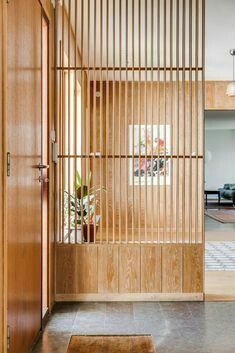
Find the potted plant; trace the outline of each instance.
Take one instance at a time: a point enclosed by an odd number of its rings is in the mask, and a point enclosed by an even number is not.
[[[77,240],[87,242],[87,241],[94,242],[95,231],[97,232],[100,219],[100,215],[95,214],[95,210],[99,205],[99,197],[100,193],[106,191],[105,187],[101,186],[94,186],[90,187],[91,178],[92,176],[91,171],[85,183],[82,182],[82,178],[78,170],[76,173],[75,190],[70,196],[66,190],[64,193],[64,203],[65,225],[67,232],[66,237],[69,238],[68,221],[70,218],[70,237],[74,240],[71,242],[75,242],[75,234],[77,230]],[[83,240],[82,237],[82,230],[83,232]]]

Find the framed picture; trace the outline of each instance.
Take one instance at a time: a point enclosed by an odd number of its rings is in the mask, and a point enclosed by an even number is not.
[[[130,155],[134,155],[134,159],[130,158],[130,185],[170,185],[170,159],[164,156],[170,155],[170,125],[129,125],[129,151]]]

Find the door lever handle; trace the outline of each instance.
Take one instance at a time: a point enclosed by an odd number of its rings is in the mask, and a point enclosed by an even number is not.
[[[40,170],[44,169],[48,169],[49,167],[49,165],[45,165],[40,163],[38,165],[38,169]]]

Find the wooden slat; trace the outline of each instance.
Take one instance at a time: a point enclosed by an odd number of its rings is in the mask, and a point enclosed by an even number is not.
[[[161,245],[142,245],[141,248],[141,292],[146,293],[156,292],[155,293],[161,292],[161,256]]]
[[[87,106],[86,124],[87,142],[87,148],[86,150],[89,155],[91,151],[91,144],[92,134],[90,133],[91,115],[91,106],[92,94],[91,89],[90,74],[90,70],[88,70],[87,75]],[[90,31],[91,33],[90,24],[90,0],[88,0],[88,10],[87,27],[88,39],[87,44],[88,66],[90,66]],[[89,244],[90,242],[90,192],[90,183],[89,181],[87,189],[88,199],[88,212],[87,217],[88,227],[88,231],[87,238]],[[91,171],[91,159],[87,159],[87,176],[89,176]]]
[[[116,22],[116,16],[115,1],[113,1],[113,20],[112,18],[113,26],[112,30],[113,32],[113,53],[112,58],[113,62],[112,83],[112,135],[111,133],[112,139],[112,153],[114,157],[116,149],[115,142],[115,112],[116,104],[115,77],[116,55],[116,25],[115,20]],[[114,177],[116,168],[115,167],[115,160],[113,157],[112,164],[112,171],[113,175],[112,182],[112,231],[113,235],[112,238],[112,242],[115,243],[116,239],[116,229],[115,208],[115,190],[114,192],[115,184],[115,179]]]
[[[161,25],[161,4],[160,0],[158,0],[157,3],[157,17],[158,15],[157,22],[157,61],[159,69],[161,64],[160,59],[160,50],[161,43],[160,45],[161,31],[160,33]],[[157,241],[160,242],[160,204],[161,200],[160,187],[160,176],[158,171],[157,176],[157,206],[156,210],[157,226]],[[160,84],[160,68],[157,73],[157,110],[156,114],[157,118],[157,135],[159,138],[160,130],[160,116],[161,112],[160,107],[160,97],[161,93]],[[160,159],[159,156],[160,150],[160,146],[158,143],[158,151],[157,164],[159,167],[160,163]]]
[[[175,239],[177,243],[179,239],[179,176],[180,172],[179,167],[179,159],[177,159],[177,162],[175,170],[176,170],[176,187],[175,194],[176,192],[175,201],[175,222],[176,232]],[[179,108],[179,68],[176,73],[176,86],[175,91],[176,89],[176,134],[175,132],[176,138],[176,153],[179,157],[180,151],[179,152],[180,139],[179,133],[180,129]],[[176,63],[178,69],[179,67],[179,0],[176,0]],[[175,148],[172,145],[171,148]]]
[[[129,88],[128,79],[128,63],[129,35],[129,31],[128,33],[129,25],[128,3],[128,0],[125,0],[125,15],[126,19],[125,23],[126,37],[126,44],[125,48],[126,52],[125,58],[126,64],[125,62],[126,67],[125,78],[125,130],[126,128],[125,135],[125,152],[126,156],[128,155],[129,151],[129,143],[128,145],[129,140],[128,133],[129,135],[128,116],[128,104],[131,104],[128,100],[128,86]],[[129,183],[126,183],[126,195],[125,204],[126,202],[125,209],[125,231],[126,235],[125,240],[127,244],[128,242],[129,237],[128,230],[128,215],[129,197],[128,193],[129,187]],[[127,181],[129,177],[129,162],[128,158],[126,158],[125,163],[125,175]]]
[[[140,245],[127,245],[125,246],[120,246],[119,249],[119,293],[131,293],[140,292]]]
[[[183,264],[183,246],[174,244],[170,245],[164,245],[162,249],[162,293],[182,292],[182,288]]]
[[[61,164],[61,179],[62,179],[61,183],[62,191],[61,189],[62,197],[62,241],[64,244],[65,236],[65,212],[64,208],[65,200],[64,196],[65,186],[65,161],[66,160],[62,159]],[[61,18],[62,16],[61,23],[61,58],[62,66],[64,66],[65,48],[65,30],[64,26],[65,20],[65,7],[64,0],[62,2],[62,10],[61,8],[62,13]],[[62,116],[65,116],[65,75],[63,71],[62,75],[61,90],[61,98],[60,96],[61,104]],[[60,135],[61,140],[60,142],[62,147],[61,148],[63,155],[65,152],[65,119],[62,119],[61,130],[61,137]]]
[[[106,205],[105,203],[106,208],[105,212],[106,220],[106,243],[110,242],[109,241],[109,198],[110,194],[109,185],[109,162],[107,156],[109,153],[110,146],[109,141],[109,127],[111,122],[109,122],[109,110],[110,110],[108,102],[109,102],[109,82],[108,71],[107,69],[106,76],[106,90],[105,88],[106,94],[105,100],[106,116],[105,121],[106,127],[105,125],[106,134],[105,159],[106,171],[105,169],[106,177]],[[106,0],[106,65],[108,69],[109,61],[109,37],[110,39],[109,30],[110,18],[109,13],[109,9],[110,9],[109,5],[110,1]]]
[[[151,167],[152,171],[151,180],[151,204],[152,210],[154,209],[153,204],[154,206],[154,197],[153,176],[153,118],[153,109],[154,111],[153,104],[153,85],[154,75],[153,68],[155,56],[154,55],[155,47],[154,24],[155,26],[154,15],[153,13],[155,8],[154,5],[153,0],[151,0],[151,51],[151,80],[150,87],[151,111]],[[154,233],[153,229],[154,225],[154,215],[152,211],[151,214],[151,239],[152,243],[154,240]]]
[[[121,157],[120,159],[121,153],[121,127],[122,121],[121,121],[122,99],[122,77],[121,70],[119,70],[118,80],[119,78],[118,86],[119,90],[118,91],[118,116],[115,117],[118,119],[118,147],[119,155],[118,164],[119,180],[121,180]],[[119,68],[123,67],[122,66],[122,1],[119,0],[119,10],[118,15],[119,21]],[[120,187],[119,191],[118,204],[118,217],[119,215],[118,224],[118,242],[121,243],[122,224],[121,209],[121,184],[118,186]],[[117,189],[117,184],[116,187]]]
[[[96,32],[97,20],[97,3],[95,0],[94,4],[94,8],[93,21],[94,21],[93,38],[94,47],[93,54],[93,73],[92,71],[93,77],[93,121],[92,138],[93,152],[94,156],[96,155],[97,151],[97,123],[96,100],[97,102],[96,93],[97,82],[96,77],[96,73],[94,69],[96,66],[97,57],[96,59],[97,47],[97,36]],[[96,181],[97,177],[97,164],[95,158],[93,160],[92,166],[93,180]],[[97,205],[97,201],[96,194],[94,196],[94,220],[96,220]],[[96,227],[94,227],[94,242],[96,243],[97,236]]]
[[[68,103],[67,112],[68,117],[67,128],[68,128],[67,133],[67,147],[68,153],[70,156],[71,148],[70,140],[71,122],[71,99],[72,101],[71,93],[74,94],[71,91],[71,71],[69,70],[67,74],[68,75],[67,82],[67,105]],[[71,236],[70,232],[71,226],[71,193],[72,191],[70,185],[70,179],[71,161],[69,160],[67,161],[68,165],[67,171],[68,175],[68,220],[67,218],[68,224],[68,238],[69,244],[71,241]],[[68,29],[67,33],[68,39],[67,37],[68,45],[68,66],[70,69],[71,61],[71,0],[68,0]]]
[[[100,103],[99,110],[100,108],[99,120],[100,124],[99,125],[100,134],[99,135],[99,147],[101,156],[104,153],[103,146],[104,131],[103,126],[103,112],[105,105],[104,107],[103,92],[103,85],[102,70],[100,70],[99,75],[100,83],[99,81],[100,93]],[[103,65],[103,0],[100,0],[100,27],[99,31],[100,43],[100,59],[99,57],[100,63],[100,67],[104,66]],[[100,221],[100,241],[102,244],[103,240],[103,191],[104,190],[100,189],[99,197],[100,201],[100,208],[99,206],[101,220]],[[99,163],[99,167],[100,165],[99,172],[100,176],[99,181],[99,185],[102,186],[103,184],[103,161],[101,157],[100,156]]]
[[[118,246],[108,245],[98,246],[98,293],[118,293],[118,268],[119,250]]]
[[[75,95],[74,104],[74,144],[73,149],[74,147],[74,153],[78,154],[77,153],[77,138],[78,140],[77,131],[78,130],[77,121],[78,110],[77,103],[77,91],[78,87],[77,80],[77,71],[75,71],[74,76],[74,86],[75,92],[74,97]],[[75,191],[75,243],[79,242],[78,241],[77,220],[77,194]],[[76,1],[74,5],[75,17],[75,43],[77,43],[77,35],[78,29],[77,31],[78,23],[78,14],[77,3]],[[77,166],[77,158],[75,158],[74,163],[74,177],[73,175],[74,180],[76,180]],[[74,54],[74,63],[76,67],[77,65],[77,51],[75,47]]]

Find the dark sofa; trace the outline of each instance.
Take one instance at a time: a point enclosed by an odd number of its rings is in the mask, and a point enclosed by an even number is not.
[[[221,198],[228,199],[226,200],[230,200],[232,201],[234,206],[235,206],[235,184],[224,184],[224,186],[223,188],[219,188],[220,194]]]

